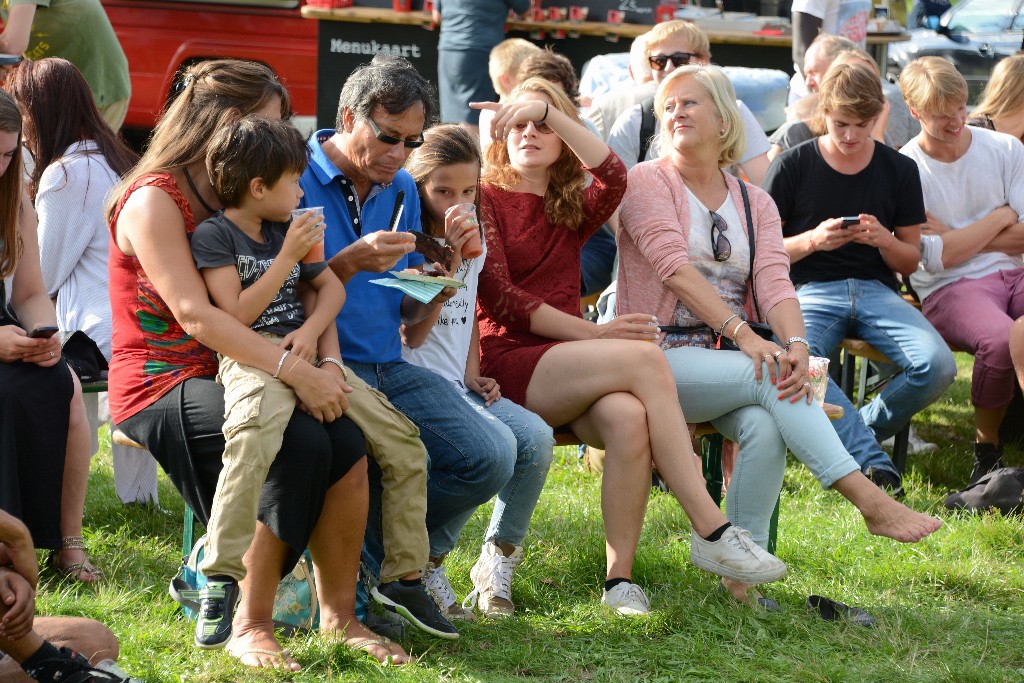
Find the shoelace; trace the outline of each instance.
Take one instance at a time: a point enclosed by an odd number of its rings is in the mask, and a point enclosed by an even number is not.
[[[427,588],[435,600],[442,609],[446,609],[451,605],[457,602],[457,597],[449,581],[446,576],[446,566],[439,566],[430,571],[426,583]]]
[[[501,555],[492,555],[482,571],[482,578],[463,602],[463,608],[470,608],[474,607],[480,594],[486,592],[510,602],[512,573],[519,560]]]
[[[640,603],[646,609],[650,609],[649,601],[646,595],[638,585],[630,583],[625,591],[627,600],[626,602],[630,604],[635,603]]]
[[[201,609],[202,615],[204,619],[209,621],[222,619],[225,611],[225,589],[216,587],[212,588],[208,587],[202,596]]]
[[[749,531],[743,529],[729,535],[729,541],[734,547],[747,552],[759,558],[761,554],[761,548],[755,544]]]

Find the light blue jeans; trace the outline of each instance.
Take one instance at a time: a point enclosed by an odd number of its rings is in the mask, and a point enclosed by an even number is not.
[[[750,531],[754,541],[763,546],[767,544],[771,516],[783,482],[787,446],[825,488],[829,488],[837,480],[859,470],[859,466],[843,446],[827,416],[818,405],[778,399],[778,389],[772,385],[766,366],[762,366],[762,382],[755,380],[753,361],[742,352],[714,350],[697,347],[682,347],[667,350],[666,355],[673,373],[681,406],[687,422],[710,422],[727,438],[739,444],[739,455],[734,467],[726,501],[726,514],[729,521]]]
[[[463,397],[494,428],[515,444],[517,457],[512,476],[497,496],[485,540],[522,545],[533,513],[543,488],[553,455],[554,439],[552,429],[538,416],[506,398],[502,398],[487,407],[483,398],[468,390]],[[435,531],[431,536],[430,556],[437,557],[451,550],[457,541],[459,533],[471,516],[472,511]]]
[[[845,337],[857,337],[871,344],[902,370],[888,382],[881,392],[858,412],[837,386],[830,381],[825,400],[845,408],[844,417],[835,422],[835,429],[843,443],[865,472],[870,466],[896,471],[891,461],[877,444],[902,429],[916,413],[937,400],[951,384],[956,374],[955,360],[944,340],[921,313],[890,288],[875,280],[848,279],[839,281],[806,283],[796,288],[813,356],[828,356]]]
[[[463,525],[480,505],[488,501],[506,486],[512,478],[516,461],[516,442],[506,430],[499,431],[497,422],[483,417],[467,403],[453,384],[435,373],[406,362],[375,364],[347,362],[347,366],[372,387],[384,393],[393,406],[409,418],[418,428],[429,459],[426,524],[432,553],[436,549],[450,550]],[[384,553],[381,538],[380,469],[368,461],[370,473],[370,506],[365,541],[364,561],[368,570],[377,576]]]

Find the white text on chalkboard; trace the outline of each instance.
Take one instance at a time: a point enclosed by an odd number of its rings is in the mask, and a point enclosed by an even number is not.
[[[410,58],[418,58],[422,57],[420,47],[417,43],[403,45],[380,43],[374,40],[369,42],[352,42],[331,38],[330,43],[330,53],[371,55],[380,54]]]

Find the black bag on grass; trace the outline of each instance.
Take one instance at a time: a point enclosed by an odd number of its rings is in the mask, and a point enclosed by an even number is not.
[[[943,504],[947,508],[953,510],[965,510],[973,512],[984,512],[992,508],[1000,510],[1004,515],[1024,513],[1024,468],[1000,468],[987,474],[965,489],[948,495]]]

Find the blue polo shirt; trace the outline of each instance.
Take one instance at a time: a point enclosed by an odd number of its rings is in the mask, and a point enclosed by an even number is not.
[[[328,259],[359,239],[360,235],[388,229],[398,190],[405,190],[404,207],[398,231],[421,230],[421,222],[417,188],[408,172],[401,169],[390,184],[373,186],[365,202],[360,207],[358,196],[343,173],[328,159],[321,145],[336,132],[327,128],[314,133],[309,142],[311,153],[310,162],[299,182],[305,194],[300,206],[323,206],[326,224],[325,239],[325,254]],[[358,272],[346,285],[347,299],[336,321],[342,353],[346,361],[369,363],[401,362],[400,307],[404,294],[397,289],[371,284],[369,280],[392,277],[386,273]],[[412,252],[401,259],[392,270],[400,270],[420,265],[424,260],[420,254]]]

